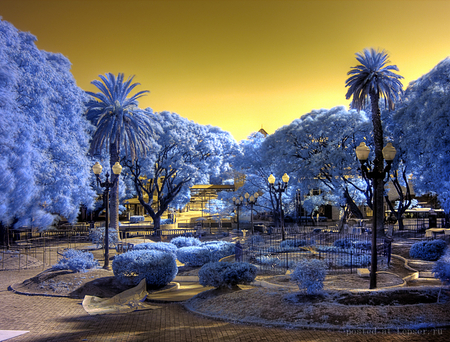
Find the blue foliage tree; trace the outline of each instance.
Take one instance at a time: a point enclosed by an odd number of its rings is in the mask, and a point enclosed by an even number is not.
[[[0,179],[0,218],[2,226],[31,226],[35,228],[45,229],[53,223],[56,214],[72,222],[76,220],[81,205],[92,206],[94,194],[89,185],[91,161],[86,157],[89,144],[88,132],[91,126],[83,116],[86,94],[78,87],[70,71],[70,62],[64,56],[39,50],[35,44],[36,38],[28,33],[20,32],[9,23],[2,20],[0,26],[0,162],[3,169]]]
[[[215,127],[201,125],[188,120],[174,113],[164,112],[154,114],[153,120],[161,127],[161,131],[156,138],[155,148],[150,151],[146,157],[126,161],[125,165],[130,176],[139,201],[146,211],[152,217],[154,224],[154,230],[159,229],[161,216],[169,207],[181,208],[190,201],[190,187],[196,184],[209,184],[212,176],[218,175],[229,168],[227,156],[233,153],[236,149],[236,143],[230,134]],[[155,198],[158,203],[157,209],[152,205]],[[153,115],[150,109],[145,110]]]
[[[357,170],[359,165],[354,152],[359,141],[370,135],[370,125],[364,111],[358,112],[354,110],[347,111],[343,106],[328,109],[315,110],[296,119],[290,124],[279,129],[273,134],[267,137],[262,146],[262,150],[269,154],[279,168],[286,171],[292,177],[291,186],[306,194],[313,190],[321,190],[321,195],[309,196],[303,203],[304,208],[311,212],[318,209],[318,206],[325,204],[332,204],[345,208],[344,221],[351,212],[356,218],[363,218],[357,206],[364,201],[363,193],[368,196],[367,188],[361,181]]]
[[[450,210],[450,185],[448,177],[450,170],[448,151],[450,147],[450,58],[446,58],[437,65],[428,73],[409,84],[405,92],[402,103],[397,109],[393,116],[394,128],[393,133],[398,139],[398,144],[410,166],[410,171],[413,175],[415,195],[420,195],[428,193],[436,194],[447,214]]]

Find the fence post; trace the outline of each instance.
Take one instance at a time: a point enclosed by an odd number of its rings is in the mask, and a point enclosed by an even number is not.
[[[350,254],[351,259],[350,262],[350,270],[351,272],[350,273],[352,274],[353,258],[352,257],[353,253],[351,249]]]

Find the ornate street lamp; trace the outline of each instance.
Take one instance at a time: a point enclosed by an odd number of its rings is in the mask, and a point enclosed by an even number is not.
[[[105,213],[106,216],[105,221],[104,246],[105,250],[105,259],[103,269],[109,269],[109,191],[117,182],[119,177],[116,177],[122,172],[122,166],[117,161],[112,168],[112,172],[116,175],[114,181],[110,182],[109,179],[109,172],[106,173],[106,178],[105,182],[101,182],[100,178],[100,174],[103,168],[99,162],[96,162],[92,169],[95,175],[96,175],[97,183],[101,187],[105,188],[104,192],[104,196],[106,200],[106,204]]]
[[[370,166],[368,160],[370,148],[362,141],[356,149],[356,154],[361,164],[361,167],[363,178],[372,180],[373,188],[373,212],[372,235],[371,258],[370,289],[375,289],[377,281],[376,279],[377,265],[377,214],[380,209],[383,210],[384,206],[383,197],[380,198],[376,195],[378,190],[377,188],[379,181],[384,179],[389,173],[393,159],[395,158],[396,150],[394,146],[389,142],[382,150],[384,160],[386,161],[387,165],[382,167],[382,172],[378,171],[379,168],[375,165]]]
[[[244,203],[244,199],[241,195],[240,198],[233,197],[232,199],[234,204],[235,205],[237,209],[236,208],[237,216],[237,223],[238,231],[240,231],[240,225],[239,214],[240,208]]]
[[[250,196],[247,192],[244,196],[248,205],[250,205],[251,215],[251,226],[252,234],[254,234],[253,214],[253,208],[254,204],[256,204],[258,196],[259,198],[259,193],[257,192],[255,192],[253,196]]]
[[[268,178],[269,188],[275,192],[279,196],[277,200],[279,201],[280,211],[280,220],[282,235],[282,239],[284,242],[285,238],[284,222],[283,218],[282,199],[282,194],[287,188],[287,186],[289,181],[289,177],[285,172],[282,178],[282,182],[278,182],[275,186],[275,177],[271,174]]]

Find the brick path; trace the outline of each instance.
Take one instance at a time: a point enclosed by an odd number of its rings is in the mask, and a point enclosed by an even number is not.
[[[182,305],[173,303],[159,304],[159,309],[122,314],[95,316],[89,316],[84,310],[79,299],[19,295],[7,290],[9,285],[20,282],[42,271],[41,269],[19,271],[0,271],[0,330],[29,330],[29,333],[8,340],[8,342],[27,341],[39,342],[44,341],[96,341],[159,341],[163,342],[196,341],[281,341],[285,342],[296,341],[441,341],[450,340],[450,329],[431,330],[420,334],[404,331],[387,333],[383,331],[374,334],[374,331],[353,331],[349,334],[345,332],[304,330],[289,330],[278,328],[230,323],[205,318],[186,311]]]

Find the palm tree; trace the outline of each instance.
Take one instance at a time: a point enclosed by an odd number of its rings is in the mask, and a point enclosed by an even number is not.
[[[352,68],[348,73],[349,77],[346,81],[346,87],[349,87],[346,97],[348,99],[352,98],[351,107],[358,110],[363,109],[368,103],[370,97],[370,102],[372,118],[375,155],[373,171],[375,176],[372,181],[373,185],[373,201],[374,217],[372,233],[372,266],[370,288],[376,288],[376,273],[377,265],[376,242],[377,232],[380,236],[384,236],[384,207],[383,203],[384,183],[384,162],[382,153],[383,143],[383,132],[379,104],[380,98],[384,98],[386,107],[390,110],[394,109],[396,102],[400,99],[402,92],[402,84],[399,80],[403,78],[392,71],[398,71],[397,65],[389,65],[388,54],[384,51],[377,51],[374,49],[366,49],[361,53],[356,53],[356,58],[360,64]]]
[[[91,155],[101,153],[105,148],[109,154],[111,167],[120,160],[121,149],[132,161],[141,153],[145,153],[147,149],[146,142],[151,137],[152,129],[148,115],[138,109],[138,104],[137,99],[150,91],[145,90],[128,97],[131,92],[140,83],[132,83],[133,77],[129,77],[125,82],[123,73],[119,73],[117,78],[111,73],[107,73],[105,76],[99,75],[102,81],[96,80],[90,82],[94,85],[101,91],[97,93],[91,92],[86,93],[92,97],[87,104],[87,119],[91,121],[97,128],[92,138],[90,150]],[[111,216],[110,225],[118,230],[119,186],[117,181],[115,185],[111,190]],[[110,172],[112,182],[117,176]]]

